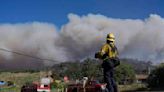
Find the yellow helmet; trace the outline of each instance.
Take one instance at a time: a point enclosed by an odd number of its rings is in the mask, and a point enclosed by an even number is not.
[[[108,35],[107,33],[107,38],[105,38],[109,41],[115,42],[113,41],[115,41],[115,37],[113,33],[109,33]]]

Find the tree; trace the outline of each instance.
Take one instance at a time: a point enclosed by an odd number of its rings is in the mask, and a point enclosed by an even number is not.
[[[67,76],[71,79],[76,79],[82,76],[81,71],[81,67],[80,69],[81,63],[78,61],[74,62],[70,62],[61,64],[63,65],[60,64],[60,70],[59,68],[60,72],[61,73],[59,73],[61,77]]]
[[[152,88],[156,87],[160,88],[164,88],[164,63],[161,64],[154,69],[150,74],[148,78],[148,82],[147,80],[148,83],[148,86]]]
[[[135,72],[132,66],[128,64],[122,63],[116,68],[115,72],[115,76],[114,76],[118,83],[122,83],[126,82],[127,79],[131,81],[132,83],[135,79]]]
[[[102,76],[101,71],[101,64],[99,63],[100,62],[94,59],[91,59],[87,58],[87,59],[83,61],[82,66],[82,71],[81,71],[84,77],[85,76],[86,76],[90,78],[94,78],[98,79]]]
[[[62,63],[58,65],[55,65],[53,68],[54,72],[59,75],[59,77],[63,78],[64,76],[68,76],[70,78],[74,80],[76,79],[80,79],[84,77],[93,78],[97,80],[102,81],[103,79],[103,74],[101,64],[102,63],[98,60],[88,58],[81,62],[80,61],[72,62],[68,62]],[[127,79],[131,79],[132,81],[135,77],[135,73],[133,67],[131,65],[123,63],[121,63],[121,65],[116,68],[115,77],[115,78],[119,83],[124,80]]]
[[[65,76],[67,76],[71,79],[76,79],[82,76],[81,73],[81,66],[80,68],[81,64],[80,66],[81,63],[78,61],[74,62],[67,62],[61,63],[52,67],[53,72],[56,74],[58,74],[59,77],[62,78]]]

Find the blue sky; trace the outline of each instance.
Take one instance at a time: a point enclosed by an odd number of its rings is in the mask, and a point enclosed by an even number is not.
[[[114,18],[129,19],[143,19],[147,18],[151,14],[157,14],[161,16],[162,18],[164,15],[164,0],[0,0],[0,22],[1,24],[6,23],[20,23],[31,22],[35,21],[52,23],[58,26],[59,27],[62,25],[67,23],[68,21],[67,15],[70,13],[74,13],[81,16],[86,15],[90,13],[97,14],[101,14],[110,17]]]

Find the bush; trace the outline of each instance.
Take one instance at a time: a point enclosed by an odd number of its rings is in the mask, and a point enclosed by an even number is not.
[[[122,63],[116,68],[115,73],[115,77],[116,81],[120,84],[124,84],[131,83],[135,80],[135,72],[132,66],[128,64],[124,63]]]
[[[151,88],[157,87],[160,88],[164,88],[164,64],[161,64],[155,68],[151,73],[148,78],[147,83],[148,81],[148,86]]]

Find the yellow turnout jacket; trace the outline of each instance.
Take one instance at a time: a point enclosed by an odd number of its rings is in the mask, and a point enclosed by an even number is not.
[[[107,43],[103,45],[100,51],[100,53],[102,57],[104,57],[106,57],[102,59],[106,59],[108,57],[109,58],[113,58],[118,57],[118,52],[116,46],[115,47],[114,43],[108,43],[110,44]],[[106,56],[104,56],[104,55],[105,55]]]

